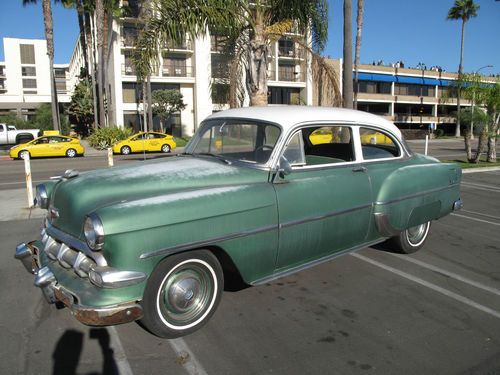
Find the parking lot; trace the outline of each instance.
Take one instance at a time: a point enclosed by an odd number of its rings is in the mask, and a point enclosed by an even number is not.
[[[249,288],[236,292],[224,292],[221,304],[211,321],[201,330],[183,339],[163,340],[150,335],[136,323],[108,328],[91,328],[79,324],[66,309],[58,310],[46,303],[39,290],[33,287],[33,279],[13,257],[15,246],[18,242],[34,239],[39,235],[40,219],[1,222],[2,250],[0,254],[1,305],[0,374],[24,373],[87,374],[113,373],[130,374],[352,374],[495,374],[500,372],[500,170],[476,173],[464,174],[462,188],[464,209],[434,223],[426,247],[416,254],[403,256],[385,252],[382,246],[365,249],[263,286]],[[441,147],[441,155],[461,154],[459,149]],[[7,171],[0,164],[0,172],[5,178]],[[421,143],[412,148],[419,150]]]

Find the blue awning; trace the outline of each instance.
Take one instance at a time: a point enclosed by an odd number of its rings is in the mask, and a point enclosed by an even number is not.
[[[424,84],[427,85],[431,85],[433,86],[440,85],[440,83],[438,79],[430,78],[423,78]]]
[[[396,77],[392,75],[383,74],[371,73],[358,73],[358,78],[359,80],[368,81],[389,82],[396,82]],[[353,72],[353,77],[354,79],[355,75]]]
[[[448,86],[454,81],[443,79],[438,80],[440,81],[440,86]]]
[[[419,77],[400,76],[397,76],[397,82],[401,83],[418,84],[423,84],[423,79]]]

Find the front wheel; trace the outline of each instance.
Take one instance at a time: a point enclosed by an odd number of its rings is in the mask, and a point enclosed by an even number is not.
[[[164,144],[163,146],[162,144],[161,151],[164,153],[169,153],[171,149],[171,148],[168,144]]]
[[[29,151],[25,150],[23,150],[18,153],[18,158],[20,159],[24,159],[22,160],[29,158],[30,156],[30,155]]]
[[[396,237],[391,238],[389,241],[392,248],[397,251],[401,253],[408,254],[413,253],[420,249],[424,244],[428,236],[430,228],[431,223],[429,220],[428,222],[409,228],[403,231]]]
[[[198,250],[177,254],[166,258],[158,264],[147,282],[142,303],[143,315],[141,322],[151,333],[164,338],[174,338],[186,335],[195,331],[202,327],[214,313],[220,301],[224,281],[222,269],[217,259],[211,252],[204,250]]]
[[[74,158],[77,154],[76,150],[75,150],[71,148],[66,151],[66,156],[70,158]]]
[[[123,146],[120,151],[122,155],[126,155],[130,154],[131,150],[129,146]]]

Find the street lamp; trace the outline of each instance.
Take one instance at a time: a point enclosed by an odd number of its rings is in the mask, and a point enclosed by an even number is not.
[[[474,87],[472,99],[471,116],[471,134],[470,136],[473,141],[474,138],[473,132],[474,120],[474,112],[475,94],[475,89]],[[481,67],[474,72],[474,77],[483,69],[487,68],[491,68],[494,66],[492,65],[486,65],[482,67]]]

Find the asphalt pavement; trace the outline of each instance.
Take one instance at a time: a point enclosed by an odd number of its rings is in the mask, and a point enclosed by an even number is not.
[[[189,336],[174,340],[163,340],[150,335],[135,323],[105,328],[86,327],[77,322],[66,309],[59,310],[45,302],[39,290],[33,286],[33,279],[13,256],[16,243],[39,237],[42,212],[35,208],[28,219],[23,189],[0,189],[2,200],[0,271],[0,330],[0,374],[254,374],[500,374],[500,170],[491,170],[484,172],[464,174],[462,186],[464,209],[433,223],[428,241],[422,250],[408,257],[386,252],[382,247],[368,248],[262,286],[224,293],[218,311],[205,327]],[[0,186],[16,166],[16,162],[0,161]],[[39,164],[47,175],[66,163],[60,159]],[[457,151],[447,143],[435,152],[445,155]],[[100,157],[82,158],[92,160],[96,166]]]

